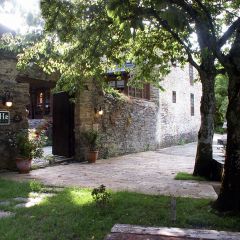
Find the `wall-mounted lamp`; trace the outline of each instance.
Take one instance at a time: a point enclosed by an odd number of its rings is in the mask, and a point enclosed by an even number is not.
[[[104,112],[103,111],[101,107],[97,108],[95,108],[95,113],[101,116],[101,114],[102,116]]]
[[[0,96],[0,98],[2,102],[2,104],[8,107],[12,107],[13,103],[13,98],[12,94],[8,91],[7,91],[2,95],[4,96]]]

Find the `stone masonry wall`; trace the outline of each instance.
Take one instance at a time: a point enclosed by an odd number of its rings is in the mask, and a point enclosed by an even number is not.
[[[157,145],[156,135],[157,117],[158,107],[154,102],[125,97],[124,100],[117,100],[108,95],[103,96],[102,92],[96,88],[92,82],[88,82],[86,87],[80,94],[76,102],[75,109],[75,136],[76,146],[75,151],[77,160],[86,160],[86,151],[81,134],[84,131],[93,128],[98,130],[100,134],[100,158],[104,158],[136,152],[144,151],[152,149],[156,149]],[[95,113],[95,109],[100,107],[103,109],[104,114],[101,116]]]
[[[86,160],[86,150],[82,136],[82,132],[93,128],[95,112],[94,113],[93,96],[94,95],[96,90],[94,86],[92,81],[86,81],[85,87],[83,89],[77,97],[75,103],[75,155],[75,159],[79,161],[83,161]]]
[[[101,144],[100,157],[106,158],[114,156],[121,155],[129,153],[145,151],[149,150],[153,150],[157,148],[156,134],[157,116],[156,118],[158,106],[154,103],[149,101],[134,99],[134,98],[123,101],[117,101],[110,100],[105,96],[103,107],[104,115],[98,117],[99,129],[101,133]]]
[[[17,63],[16,55],[7,54],[0,52],[0,97],[7,91],[11,92],[13,99],[13,106],[10,108],[5,107],[0,100],[0,110],[10,111],[11,122],[10,125],[0,125],[0,169],[15,169],[15,156],[14,149],[9,149],[8,139],[9,133],[12,132],[16,133],[20,130],[28,128],[26,105],[28,105],[30,101],[29,94],[29,88],[28,79],[35,79],[47,81],[55,81],[58,77],[58,73],[50,76],[44,73],[36,68],[28,70],[24,72],[19,72],[16,67]],[[17,122],[17,116],[21,118],[21,120]]]
[[[8,57],[0,56],[0,79],[7,81],[11,81],[11,82],[15,81],[16,77],[18,73],[17,69],[16,68],[16,59],[12,57]]]
[[[10,125],[0,125],[0,169],[15,169],[15,151],[9,145],[8,141],[9,137],[9,133],[13,132],[17,132],[21,129],[27,129],[28,127],[27,119],[26,106],[29,101],[29,88],[28,84],[15,82],[17,74],[16,67],[16,61],[10,58],[8,59],[0,59],[0,96],[2,96],[6,91],[10,91],[13,97],[13,106],[10,108],[8,108],[2,104],[0,100],[0,110],[10,111]],[[20,117],[20,119],[17,118]]]
[[[151,101],[126,97],[124,101],[117,100],[110,96],[104,95],[94,83],[90,81],[86,82],[86,86],[77,99],[75,107],[75,133],[76,147],[75,151],[77,160],[86,160],[86,150],[84,146],[84,142],[81,135],[83,131],[93,128],[98,130],[101,136],[100,158],[105,158],[130,153],[155,149],[158,147],[163,147],[197,140],[197,134],[200,124],[200,110],[201,87],[200,83],[190,84],[189,73],[189,69],[187,65],[184,69],[174,68],[172,71],[161,84],[165,91],[163,92],[156,88],[151,86],[150,91]],[[190,93],[194,94],[194,108],[195,114],[191,117]],[[100,106],[105,113],[101,116],[97,115],[95,112]],[[172,92],[176,91],[176,104],[172,100]]]
[[[184,69],[177,67],[174,68],[161,84],[166,91],[160,91],[159,108],[159,138],[159,146],[162,147],[170,146],[176,144],[182,144],[188,142],[192,142],[197,140],[197,135],[200,125],[201,118],[200,113],[201,87],[201,82],[196,82],[192,85],[190,84],[189,71],[189,67],[187,64]],[[194,116],[191,116],[190,93],[194,94]],[[176,103],[173,103],[172,99],[173,91],[177,92],[176,93]],[[194,76],[196,79],[196,70]]]

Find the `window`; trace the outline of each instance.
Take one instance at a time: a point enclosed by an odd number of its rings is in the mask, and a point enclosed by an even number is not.
[[[129,76],[126,74],[122,74],[121,78],[117,78],[117,76],[115,75],[109,75],[108,78],[108,85],[116,89],[120,92],[125,94],[128,96],[150,100],[150,85],[148,84],[146,84],[142,87],[144,88],[139,88],[131,87],[127,85]]]
[[[189,73],[190,85],[193,85],[194,84],[194,80],[193,67],[190,63],[189,65]]]
[[[176,91],[172,91],[172,103],[176,103]]]
[[[191,116],[194,116],[194,94],[191,93],[190,96],[190,100],[191,112]]]

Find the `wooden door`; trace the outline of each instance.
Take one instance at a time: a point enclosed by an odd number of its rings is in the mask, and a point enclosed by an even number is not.
[[[75,150],[74,143],[74,108],[74,103],[71,102],[70,99],[69,95],[65,92],[59,92],[61,93],[57,93],[53,94],[53,149],[53,154],[55,155],[68,157],[72,157],[74,154],[74,148]]]

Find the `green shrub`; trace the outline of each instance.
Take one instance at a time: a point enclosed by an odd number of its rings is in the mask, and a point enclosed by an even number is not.
[[[84,134],[82,134],[85,141],[86,146],[92,151],[97,150],[97,149],[99,145],[99,135],[98,131],[97,131],[93,129],[89,130],[86,131],[82,133]]]
[[[106,187],[103,184],[98,187],[99,188],[94,188],[91,194],[93,198],[97,205],[97,206],[102,207],[106,207],[107,205],[110,201],[111,196],[109,192],[106,191]]]

